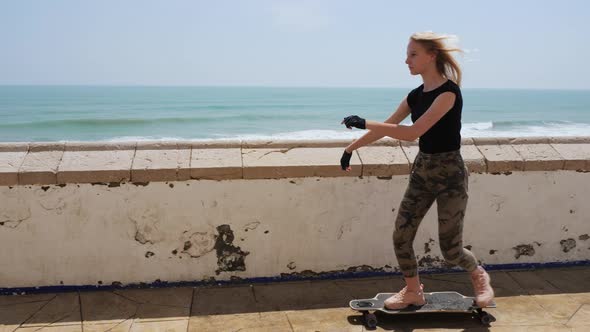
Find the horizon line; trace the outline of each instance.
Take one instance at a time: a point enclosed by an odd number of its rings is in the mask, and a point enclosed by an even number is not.
[[[139,84],[0,84],[0,87],[143,87],[166,88],[288,88],[341,89],[413,89],[417,86],[336,86],[292,85],[187,85],[175,85]],[[535,90],[570,91],[589,91],[590,88],[559,88],[537,87],[463,87],[460,89],[467,90],[473,89],[506,90]]]

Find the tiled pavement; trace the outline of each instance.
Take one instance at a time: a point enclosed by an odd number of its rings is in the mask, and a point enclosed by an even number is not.
[[[379,292],[392,292],[399,289],[402,281],[400,276],[387,277],[325,281],[309,281],[231,286],[221,286],[103,291],[91,291],[13,296],[0,296],[0,332],[11,331],[93,332],[98,331],[188,331],[192,332],[227,331],[366,331],[360,314],[347,307],[350,299],[372,297]],[[493,286],[496,292],[497,309],[485,309],[498,319],[490,327],[484,327],[476,318],[461,314],[431,314],[396,316],[379,315],[378,331],[590,331],[590,267],[570,267],[520,271],[501,271],[491,272]],[[421,275],[426,291],[443,291],[454,290],[467,295],[473,295],[467,273],[451,274]]]

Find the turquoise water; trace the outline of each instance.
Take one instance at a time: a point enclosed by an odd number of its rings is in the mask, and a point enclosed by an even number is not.
[[[359,130],[348,131],[340,123],[343,117],[355,113],[368,119],[383,121],[391,114],[410,89],[366,88],[277,88],[255,87],[106,87],[76,86],[0,86],[0,142],[39,141],[169,140],[181,139],[200,140],[223,139],[266,139],[271,138],[298,139],[345,138],[359,137],[363,132]],[[464,89],[463,127],[462,132],[463,137],[482,136],[567,136],[590,135],[590,91],[577,90],[520,90]]]

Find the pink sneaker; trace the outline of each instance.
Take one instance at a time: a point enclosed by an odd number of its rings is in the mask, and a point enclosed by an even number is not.
[[[494,292],[490,284],[490,277],[488,273],[479,265],[476,270],[471,273],[471,280],[474,288],[475,298],[476,304],[480,307],[484,307],[488,305],[492,301],[494,297]]]
[[[397,310],[405,308],[410,305],[414,305],[418,306],[423,305],[426,303],[423,291],[423,284],[420,284],[420,291],[409,291],[406,286],[399,292],[390,297],[384,301],[384,305],[386,309]]]

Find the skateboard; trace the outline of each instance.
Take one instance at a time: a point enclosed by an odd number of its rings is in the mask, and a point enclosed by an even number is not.
[[[389,314],[410,314],[440,312],[467,313],[475,313],[482,324],[487,325],[496,320],[493,316],[477,306],[473,297],[468,297],[456,292],[433,292],[429,293],[424,293],[426,302],[423,306],[411,306],[398,310],[392,310],[384,308],[384,301],[396,293],[379,293],[374,298],[368,299],[353,299],[349,304],[351,309],[361,312],[363,316],[366,326],[370,328],[376,328],[378,321],[374,312],[379,311]],[[484,308],[495,308],[496,304],[493,302]]]

